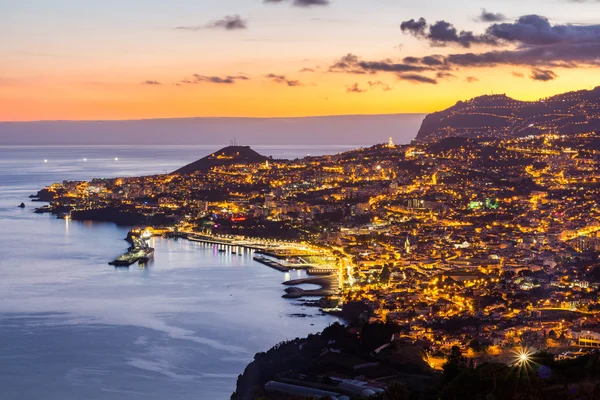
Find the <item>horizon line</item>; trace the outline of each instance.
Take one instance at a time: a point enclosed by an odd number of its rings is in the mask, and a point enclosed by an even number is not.
[[[167,117],[145,118],[119,119],[47,119],[25,120],[0,120],[0,123],[34,123],[57,122],[131,122],[152,121],[175,120],[188,120],[192,119],[207,120],[214,120],[218,119],[229,120],[243,119],[260,120],[304,119],[323,118],[358,117],[374,117],[397,116],[417,116],[431,114],[426,112],[421,113],[392,113],[370,114],[333,114],[319,115],[297,116],[270,116],[266,117],[248,116],[202,116],[180,117]]]

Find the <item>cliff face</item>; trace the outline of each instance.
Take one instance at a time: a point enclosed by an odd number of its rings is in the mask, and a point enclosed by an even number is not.
[[[268,158],[259,154],[248,146],[228,146],[216,152],[185,166],[174,172],[174,174],[190,174],[199,171],[204,172],[209,170],[214,166],[219,166],[237,164],[237,163],[244,164],[260,163],[265,162]]]
[[[515,100],[504,95],[488,95],[475,98],[468,101],[462,101],[445,110],[428,115],[424,120],[416,138],[420,141],[434,141],[442,138],[462,136],[467,137],[488,137],[499,138],[518,137],[538,134],[546,132],[560,134],[574,134],[600,130],[600,86],[595,89],[571,92],[536,101],[527,102]]]

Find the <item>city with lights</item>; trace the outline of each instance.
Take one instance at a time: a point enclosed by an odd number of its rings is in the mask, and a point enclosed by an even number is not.
[[[410,145],[380,144],[336,154],[292,160],[265,158],[246,146],[232,145],[167,175],[57,183],[39,192],[38,197],[51,203],[37,210],[70,219],[106,221],[139,225],[129,236],[155,235],[216,244],[222,252],[254,251],[256,260],[281,271],[304,269],[316,277],[290,282],[286,297],[318,299],[313,304],[350,322],[347,335],[366,347],[364,325],[377,327],[392,337],[391,343],[372,333],[375,346],[361,356],[334,352],[316,370],[348,379],[361,374],[373,388],[385,388],[385,381],[402,373],[403,367],[389,360],[400,346],[421,356],[416,373],[422,386],[432,385],[437,371],[445,371],[452,353],[467,368],[496,364],[519,370],[531,369],[539,351],[559,362],[588,357],[600,346],[600,268],[597,263],[600,246],[600,167],[600,134],[591,132],[572,135],[546,134],[509,139],[477,138],[454,138],[414,142]],[[302,373],[290,365],[283,375],[285,382],[297,382]],[[294,283],[318,283],[322,290],[293,290]],[[367,364],[360,374],[340,372],[338,364],[355,369]],[[315,378],[309,388],[324,384]],[[245,388],[242,377],[237,388]]]
[[[600,0],[224,0],[28,0],[0,0],[0,123],[0,400],[600,400]]]

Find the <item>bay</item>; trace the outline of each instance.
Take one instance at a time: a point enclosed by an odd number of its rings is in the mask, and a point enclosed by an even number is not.
[[[31,399],[227,399],[234,390],[237,377],[258,351],[265,351],[278,342],[320,331],[336,319],[283,297],[283,281],[304,276],[299,272],[283,274],[253,261],[248,250],[241,256],[218,252],[214,246],[185,241],[154,238],[155,260],[146,268],[115,269],[106,263],[125,250],[127,229],[111,224],[59,220],[51,216],[33,214],[33,208],[41,204],[29,202],[27,197],[46,185],[63,180],[86,180],[91,178],[148,175],[170,171],[219,149],[213,146],[120,146],[10,147],[0,147],[0,398],[12,400]],[[256,151],[279,158],[294,158],[312,155],[337,153],[349,149],[343,146],[255,146]],[[299,313],[309,314],[307,318],[292,317]],[[25,201],[26,209],[16,208]]]

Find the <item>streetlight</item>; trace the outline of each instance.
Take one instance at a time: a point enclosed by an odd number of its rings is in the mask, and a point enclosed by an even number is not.
[[[517,350],[517,354],[516,364],[520,366],[527,366],[531,361],[531,353],[529,350],[521,348],[521,349]]]

